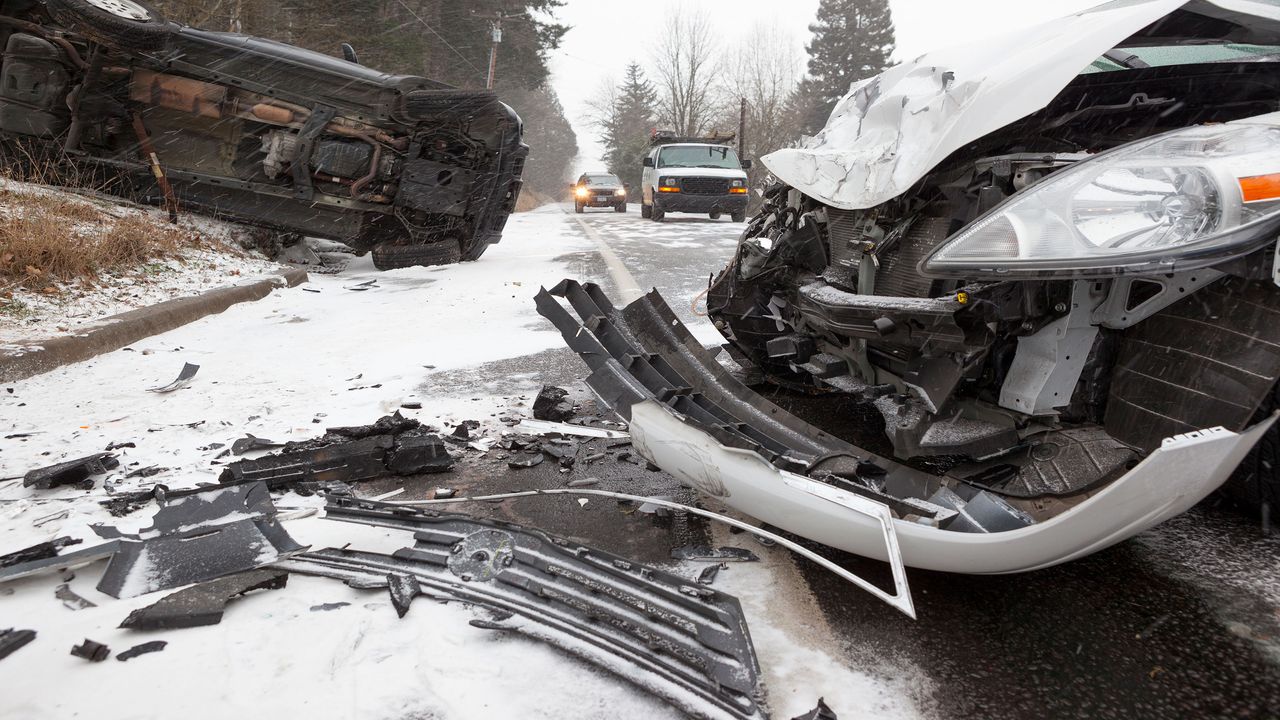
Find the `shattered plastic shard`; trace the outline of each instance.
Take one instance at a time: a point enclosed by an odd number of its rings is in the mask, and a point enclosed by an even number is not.
[[[136,630],[151,630],[184,628],[217,624],[221,620],[225,606],[230,600],[254,590],[283,588],[287,584],[288,574],[285,570],[263,569],[228,576],[178,591],[152,604],[131,612],[121,624],[121,628]]]
[[[87,488],[92,486],[91,476],[104,473],[120,465],[114,454],[107,452],[102,452],[81,458],[31,470],[24,477],[23,486],[44,490],[63,485],[74,485]]]

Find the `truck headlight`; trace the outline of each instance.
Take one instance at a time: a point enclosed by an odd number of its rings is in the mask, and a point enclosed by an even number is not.
[[[575,195],[579,198],[586,198],[589,193],[587,187],[578,187],[575,192]]]
[[[744,182],[741,180],[733,180],[731,183],[731,187],[740,188],[744,186]]]
[[[922,273],[938,276],[1029,276],[1068,275],[1080,277],[1193,269],[1245,254],[1276,239],[1280,226],[1280,126],[1262,121],[1243,121],[1189,128],[1131,143],[1075,164],[1018,193],[940,245],[919,265]]]
[[[624,188],[617,188],[615,191],[615,195],[621,197],[625,197],[627,193]]]

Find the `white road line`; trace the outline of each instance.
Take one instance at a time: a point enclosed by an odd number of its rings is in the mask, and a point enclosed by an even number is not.
[[[628,304],[644,295],[644,292],[628,269],[604,239],[601,234],[575,214],[569,215],[597,245],[611,277],[618,289],[623,303]]]

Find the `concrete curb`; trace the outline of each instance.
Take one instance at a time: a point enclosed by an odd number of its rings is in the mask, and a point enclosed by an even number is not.
[[[216,288],[196,296],[175,299],[105,318],[96,327],[81,334],[15,344],[13,348],[0,351],[0,382],[11,382],[47,372],[63,365],[83,361],[104,353],[116,350],[142,339],[177,328],[212,314],[220,313],[235,304],[263,299],[278,287],[293,287],[308,280],[307,272],[296,268],[286,268],[277,272],[276,276],[245,284]]]

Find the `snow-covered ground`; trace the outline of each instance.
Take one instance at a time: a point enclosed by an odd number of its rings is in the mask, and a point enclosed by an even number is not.
[[[180,257],[156,259],[128,272],[102,273],[91,282],[78,281],[59,286],[59,293],[45,293],[40,289],[0,283],[7,296],[0,298],[0,346],[83,332],[106,317],[175,298],[193,296],[211,289],[267,276],[278,270],[281,266],[241,247],[238,240],[248,232],[244,227],[184,213],[178,226],[202,238],[202,246],[183,248]],[[99,209],[105,219],[129,214],[148,215],[161,227],[168,225],[164,212],[154,208],[133,207],[52,188],[0,179],[0,188],[9,203],[19,202],[23,196],[40,195]]]
[[[312,437],[325,426],[366,424],[414,397],[423,407],[403,413],[443,428],[465,419],[480,420],[491,435],[501,429],[498,415],[529,414],[528,397],[493,394],[477,384],[417,397],[434,376],[563,347],[559,334],[532,311],[534,292],[567,276],[607,282],[605,268],[591,259],[597,247],[558,206],[512,216],[503,240],[475,264],[376,272],[367,258],[354,260],[337,276],[313,275],[310,282],[80,364],[0,388],[0,436],[27,435],[0,441],[0,478],[20,476],[31,468],[100,451],[113,441],[137,444],[120,452],[124,470],[149,465],[168,469],[152,478],[124,481],[118,487],[187,486],[216,479],[212,443],[229,444],[246,432],[279,441]],[[94,591],[100,570],[80,569],[70,587],[98,606],[71,611],[53,596],[59,577],[31,578],[1,589],[0,627],[36,628],[40,636],[0,664],[0,718],[272,717],[345,718],[660,718],[680,715],[630,686],[537,643],[470,627],[468,610],[421,599],[399,620],[384,593],[360,593],[333,581],[292,576],[286,589],[253,594],[230,604],[221,625],[159,633],[140,633],[115,629],[131,609],[154,602],[159,594],[118,601]],[[802,586],[789,601],[777,591],[786,569],[763,563],[731,568],[729,587],[743,599],[777,718],[801,714],[822,695],[842,717],[917,717],[922,682],[886,679],[838,659]],[[0,554],[67,534],[93,542],[89,522],[145,527],[152,509],[119,521],[97,506],[104,489],[32,491],[13,480],[0,482]],[[309,518],[288,521],[288,529],[301,544],[387,550],[409,544],[403,534]],[[121,663],[89,664],[67,652],[85,636],[108,644],[117,652],[154,638],[170,642],[165,651]],[[201,366],[190,387],[163,396],[145,390],[172,381],[185,361]],[[284,509],[316,504],[316,499],[288,496],[276,503]],[[324,613],[311,606],[342,601],[352,604]]]

